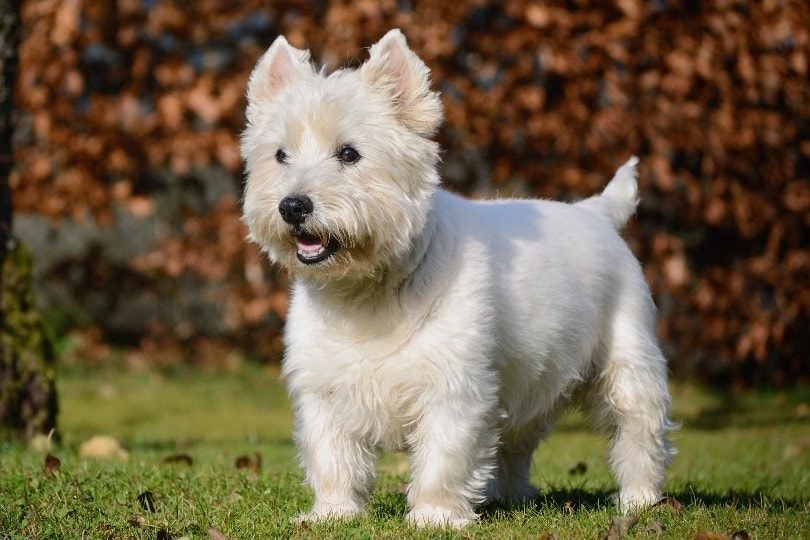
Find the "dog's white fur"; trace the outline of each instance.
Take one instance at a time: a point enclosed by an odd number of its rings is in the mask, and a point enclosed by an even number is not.
[[[474,505],[489,500],[521,501],[537,493],[528,481],[532,453],[570,399],[588,403],[598,426],[613,432],[609,461],[620,486],[619,503],[623,509],[651,504],[660,498],[666,466],[674,452],[667,438],[669,400],[666,364],[655,338],[653,303],[638,262],[617,233],[638,205],[635,157],[622,166],[602,194],[575,204],[528,200],[469,201],[441,190],[436,169],[440,151],[430,137],[442,121],[440,100],[430,89],[429,70],[394,29],[370,49],[370,59],[357,70],[339,70],[328,76],[311,68],[308,52],[293,48],[280,36],[258,63],[249,82],[248,126],[241,141],[248,173],[243,215],[254,240],[295,277],[286,330],[283,369],[296,410],[295,436],[316,502],[304,519],[352,516],[362,511],[374,478],[375,460],[381,450],[407,450],[412,461],[412,477],[408,488],[409,520],[417,525],[463,525],[475,519]],[[315,204],[303,227],[309,234],[338,240],[341,247],[325,261],[307,266],[296,258],[296,238],[278,213],[279,200],[291,194],[306,194]],[[340,163],[335,152],[349,143],[363,156],[356,163]],[[290,156],[285,164],[274,159],[279,147]]]

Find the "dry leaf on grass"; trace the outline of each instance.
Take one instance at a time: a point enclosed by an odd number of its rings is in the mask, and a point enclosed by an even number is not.
[[[565,514],[569,515],[573,515],[574,513],[574,508],[571,502],[572,501],[566,501],[564,504],[562,509]]]
[[[725,534],[708,531],[700,531],[695,534],[694,540],[730,540],[729,536]]]
[[[665,530],[663,523],[659,521],[651,521],[644,530],[649,534],[659,536],[663,534]]]
[[[638,521],[638,517],[634,515],[628,515],[626,516],[615,516],[612,520],[611,525],[605,538],[607,540],[621,540],[627,533]]]
[[[191,466],[193,463],[193,459],[187,454],[173,454],[165,457],[162,461],[165,464],[179,464]]]
[[[676,499],[672,497],[667,496],[655,504],[652,508],[668,508],[672,510],[677,513],[683,512],[684,506],[681,502]]]
[[[61,461],[56,457],[48,453],[45,458],[43,468],[45,472],[51,475],[54,475],[60,471]]]
[[[255,458],[253,459],[247,456],[240,456],[236,459],[235,464],[236,469],[248,469],[255,475],[259,475],[261,471],[262,463],[262,456],[260,452],[255,452]]]
[[[208,529],[209,540],[230,540],[226,535],[216,528],[212,528],[214,527]]]

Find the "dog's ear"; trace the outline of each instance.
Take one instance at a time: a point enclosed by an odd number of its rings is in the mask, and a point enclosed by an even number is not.
[[[430,70],[420,58],[408,47],[405,37],[398,28],[390,31],[379,41],[370,48],[370,58],[360,67],[360,76],[362,81],[371,87],[387,92],[394,103],[399,118],[408,128],[422,135],[432,135],[442,122],[442,106],[438,94],[430,89]]]
[[[248,117],[250,117],[255,105],[271,101],[286,86],[314,73],[313,67],[310,63],[310,51],[293,48],[283,36],[279,36],[259,60],[249,78],[247,95],[248,99]]]

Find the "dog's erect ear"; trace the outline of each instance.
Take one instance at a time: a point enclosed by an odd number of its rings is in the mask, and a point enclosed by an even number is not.
[[[430,70],[425,64],[408,46],[405,38],[400,30],[395,29],[390,31],[379,41],[370,48],[370,58],[360,68],[361,79],[365,84],[388,93],[393,101],[399,118],[409,128],[422,135],[430,135],[438,128],[442,120],[442,107],[438,94],[430,89]]]
[[[248,84],[248,98],[249,106],[272,100],[287,85],[314,73],[313,67],[310,63],[310,54],[308,50],[303,50],[292,47],[283,36],[279,36],[259,60],[250,77]]]

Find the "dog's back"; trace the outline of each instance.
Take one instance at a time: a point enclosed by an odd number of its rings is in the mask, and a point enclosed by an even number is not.
[[[477,277],[476,289],[487,290],[493,299],[489,304],[497,328],[494,337],[504,380],[502,395],[509,409],[509,422],[519,425],[528,419],[552,414],[562,395],[568,393],[592,371],[599,351],[606,348],[605,341],[623,290],[646,287],[639,264],[615,228],[631,204],[635,207],[635,197],[624,198],[603,194],[575,204],[541,200],[508,200],[470,201],[444,192],[437,195],[438,213],[452,223],[456,249],[439,259],[444,264],[460,267],[465,256],[481,244],[487,260],[474,260],[472,264],[481,264],[480,270],[468,273]],[[651,302],[640,307],[651,320],[654,308]]]

